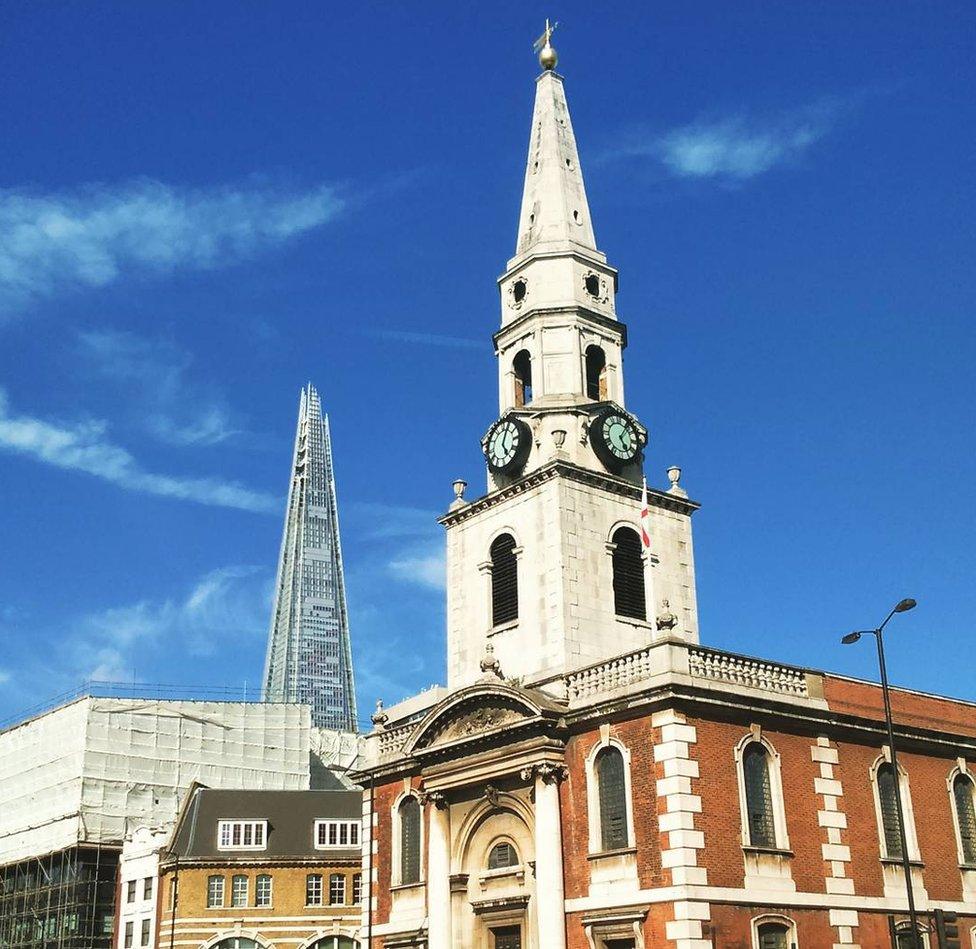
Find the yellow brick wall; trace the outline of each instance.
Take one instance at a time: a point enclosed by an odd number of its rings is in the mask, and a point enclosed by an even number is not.
[[[202,945],[214,937],[239,925],[242,931],[258,933],[277,943],[303,944],[318,931],[341,925],[343,930],[352,931],[358,928],[363,910],[361,905],[352,904],[354,874],[361,872],[358,864],[337,865],[329,864],[281,865],[249,863],[200,866],[181,866],[178,871],[178,899],[175,924],[175,946]],[[161,873],[161,894],[163,898],[160,931],[160,945],[167,945],[171,936],[172,896],[175,873],[171,867]],[[224,876],[224,906],[219,908],[207,908],[208,879],[212,875]],[[306,906],[306,877],[313,872],[323,877],[322,906]],[[272,906],[255,907],[256,877],[265,873],[272,877]],[[248,906],[231,907],[232,877],[238,874],[248,876]],[[346,881],[346,905],[329,905],[329,878],[332,873],[342,874]],[[281,919],[283,925],[275,926],[275,920]]]

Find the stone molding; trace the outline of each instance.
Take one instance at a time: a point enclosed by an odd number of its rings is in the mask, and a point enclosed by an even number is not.
[[[492,507],[558,477],[595,487],[616,496],[631,499],[639,504],[641,497],[641,486],[609,474],[587,469],[564,460],[555,459],[525,475],[512,484],[485,495],[462,508],[442,515],[437,521],[445,527],[451,527]],[[699,509],[699,503],[648,487],[648,501],[650,505],[665,510],[688,515]],[[530,410],[515,414],[534,414]]]

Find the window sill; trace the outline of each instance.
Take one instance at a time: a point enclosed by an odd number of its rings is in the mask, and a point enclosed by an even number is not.
[[[793,858],[794,852],[787,848],[756,846],[749,844],[744,844],[742,848],[745,853],[773,855],[777,855],[789,858]]]
[[[519,623],[518,619],[499,624],[491,627],[486,636],[491,637],[496,635],[518,627]]]
[[[514,866],[482,871],[480,875],[479,880],[482,886],[486,886],[490,882],[512,878],[522,881],[525,877],[525,867],[521,865],[514,865]]]
[[[424,887],[426,882],[423,880],[411,883],[402,883],[391,885],[389,889],[392,892],[407,891]]]
[[[599,860],[607,858],[612,858],[630,855],[636,855],[637,851],[637,847],[627,847],[614,850],[595,852],[588,854],[587,859],[591,861]]]
[[[640,629],[653,630],[653,624],[647,620],[642,620],[637,618],[625,616],[619,614],[615,614],[615,620],[618,622],[635,627]]]
[[[883,856],[879,858],[882,865],[893,866],[902,866],[903,862],[902,857],[893,857]],[[913,857],[908,860],[909,866],[917,868],[924,868],[924,863],[920,860],[922,859]]]

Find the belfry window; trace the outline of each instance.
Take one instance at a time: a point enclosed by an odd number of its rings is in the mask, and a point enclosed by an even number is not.
[[[496,626],[518,620],[518,577],[515,539],[509,534],[503,534],[493,541],[490,548],[491,574],[491,595],[492,625]]]
[[[952,785],[953,796],[959,832],[961,855],[964,863],[970,865],[976,865],[976,809],[974,805],[974,782],[968,775],[960,773],[954,779]]]
[[[530,353],[526,350],[522,350],[514,357],[512,365],[515,381],[515,407],[521,407],[527,405],[532,401],[532,369]]]
[[[419,803],[416,797],[410,796],[404,799],[398,809],[400,840],[400,884],[418,883],[420,879],[420,850],[421,816]]]
[[[628,527],[621,527],[612,535],[612,564],[614,607],[616,615],[646,621],[646,605],[644,581],[644,569],[641,540],[636,531]]]
[[[897,804],[898,785],[895,772],[891,764],[887,762],[879,766],[877,773],[877,783],[885,850],[885,855],[890,858],[902,858],[902,852]]]
[[[585,351],[586,391],[587,398],[597,401],[603,401],[607,399],[606,357],[603,348],[592,344]]]
[[[601,847],[603,851],[619,850],[628,846],[629,834],[627,819],[627,810],[625,776],[625,763],[622,754],[618,748],[610,746],[601,750],[595,760],[595,767],[599,798],[600,832]]]
[[[769,755],[766,748],[757,741],[749,743],[744,752],[742,762],[745,789],[748,835],[750,846],[772,848],[777,847],[776,829],[773,805]]]

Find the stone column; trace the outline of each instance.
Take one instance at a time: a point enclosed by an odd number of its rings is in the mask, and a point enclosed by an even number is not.
[[[428,949],[451,949],[452,943],[451,899],[450,886],[450,813],[446,799],[441,792],[428,792],[425,800],[432,805],[429,810],[427,885],[428,917]]]
[[[535,806],[535,855],[536,897],[539,943],[547,949],[566,949],[566,936],[562,838],[559,796],[559,783],[566,775],[565,766],[543,763],[524,770],[522,776],[524,780],[534,780]]]

